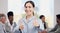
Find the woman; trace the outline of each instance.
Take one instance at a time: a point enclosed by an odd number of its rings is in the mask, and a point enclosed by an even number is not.
[[[35,6],[33,1],[27,1],[24,6],[25,7],[26,17],[25,17],[20,20],[19,21],[19,25],[18,23],[19,27],[19,28],[22,32],[23,33],[37,33],[42,31],[43,30],[44,30],[43,24],[42,24],[41,20],[37,19],[34,15],[34,10]]]

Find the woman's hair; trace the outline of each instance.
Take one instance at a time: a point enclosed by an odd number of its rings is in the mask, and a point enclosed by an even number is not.
[[[34,17],[34,13],[33,11],[33,15]]]
[[[34,8],[35,6],[35,5],[33,1],[27,1],[24,6],[25,6],[25,8],[27,3],[31,3]]]

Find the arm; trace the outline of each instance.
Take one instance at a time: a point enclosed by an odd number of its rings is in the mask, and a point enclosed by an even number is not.
[[[36,29],[37,31],[38,29],[38,33],[41,33],[44,29],[44,27],[42,21],[40,19],[36,19],[35,21],[34,19],[34,25]]]
[[[58,26],[57,25],[50,31],[48,32],[53,32],[57,30]]]
[[[25,32],[23,28],[25,26],[21,27],[22,24],[23,26],[23,20],[21,18],[18,22],[16,28],[15,29],[16,33],[17,31],[21,33],[21,32],[24,33]]]

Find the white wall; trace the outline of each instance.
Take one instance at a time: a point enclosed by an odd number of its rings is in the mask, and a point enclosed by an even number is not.
[[[2,13],[6,14],[8,10],[8,0],[0,0],[0,13]]]
[[[55,14],[60,14],[60,0],[55,0],[54,3],[54,8]]]

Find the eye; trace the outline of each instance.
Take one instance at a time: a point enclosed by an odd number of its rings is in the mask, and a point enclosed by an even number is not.
[[[31,8],[30,5],[29,8]]]
[[[25,8],[27,8],[26,5]]]

